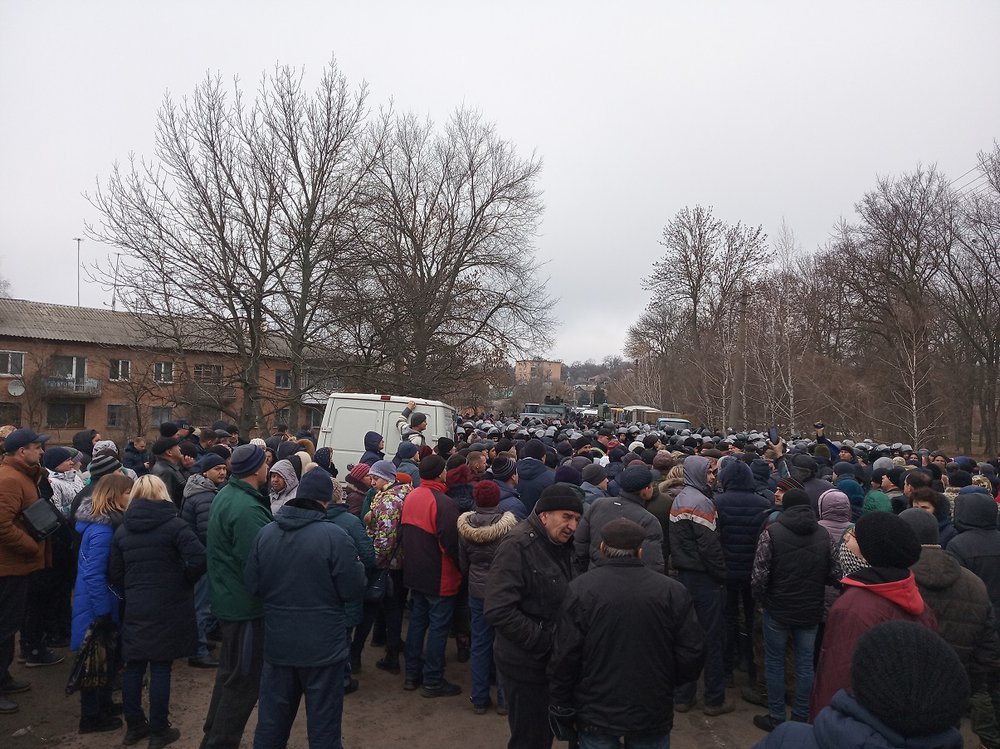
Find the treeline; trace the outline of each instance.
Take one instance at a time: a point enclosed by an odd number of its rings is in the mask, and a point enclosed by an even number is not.
[[[652,302],[628,331],[624,353],[636,363],[627,385],[638,400],[654,400],[712,426],[742,428],[776,423],[789,430],[805,429],[818,413],[842,433],[932,447],[943,443],[966,452],[995,454],[1000,444],[1000,325],[1000,146],[978,155],[976,168],[952,180],[933,166],[892,178],[882,178],[855,204],[855,214],[836,225],[830,241],[814,252],[802,254],[787,226],[771,243],[760,228],[726,223],[702,206],[681,209],[663,230],[662,253],[647,280]]]
[[[180,102],[166,95],[157,117],[155,154],[115,167],[88,198],[101,215],[100,225],[88,227],[90,236],[121,250],[120,260],[94,269],[93,274],[130,312],[159,314],[152,336],[179,350],[209,346],[235,351],[240,364],[224,384],[240,388],[241,399],[216,405],[244,428],[267,419],[259,396],[274,385],[260,381],[261,362],[267,357],[290,358],[292,372],[287,395],[291,422],[296,424],[301,393],[328,386],[436,397],[485,398],[489,373],[520,354],[545,348],[551,340],[550,304],[532,245],[543,206],[538,180],[542,163],[533,155],[523,156],[476,113],[459,108],[443,126],[391,108],[372,110],[366,85],[351,86],[332,61],[315,90],[306,91],[301,73],[283,66],[264,76],[256,93],[212,75]]]

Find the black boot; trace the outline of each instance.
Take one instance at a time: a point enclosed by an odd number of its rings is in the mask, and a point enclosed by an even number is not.
[[[176,741],[180,738],[180,730],[169,725],[167,728],[160,731],[152,732],[150,734],[148,749],[160,749]]]
[[[127,720],[127,730],[122,743],[127,746],[136,744],[150,736],[150,731],[148,721],[144,718],[141,720]]]
[[[399,659],[399,650],[387,647],[384,657],[376,662],[376,667],[393,674],[399,674],[401,671]]]

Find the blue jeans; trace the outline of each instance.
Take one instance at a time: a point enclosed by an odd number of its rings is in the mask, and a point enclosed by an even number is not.
[[[595,734],[580,732],[578,738],[578,749],[620,749],[619,737],[602,734]],[[624,739],[624,749],[670,749],[670,733],[662,735],[656,735],[628,738]]]
[[[470,658],[471,674],[471,702],[475,705],[487,705],[490,700],[490,684],[493,667],[493,653],[494,631],[492,626],[487,623],[483,614],[483,599],[470,596],[468,600],[471,617],[471,654]],[[504,705],[505,703],[502,686],[497,686],[497,704]]]
[[[172,661],[162,661],[132,660],[126,664],[123,675],[122,688],[123,713],[130,726],[140,724],[146,720],[142,707],[142,684],[148,663],[150,673],[149,686],[149,727],[152,732],[164,731],[168,726],[168,717]]]
[[[194,587],[194,601],[198,635],[198,643],[195,656],[199,658],[209,657],[208,638],[208,632],[217,627],[217,621],[210,611],[210,603],[208,583],[208,578],[207,574],[199,578]]]
[[[725,680],[723,664],[723,651],[725,646],[723,609],[724,603],[724,585],[714,581],[707,573],[680,570],[678,579],[685,587],[691,596],[697,617],[704,630],[705,636],[706,658],[703,674],[704,678],[704,706],[721,706],[725,699]],[[677,686],[674,695],[674,704],[691,703],[695,700],[697,681]]]
[[[345,664],[341,662],[319,667],[300,667],[278,666],[265,662],[262,671],[257,725],[253,743],[254,749],[285,749],[301,700],[305,696],[308,743],[310,748],[341,749]]]
[[[414,680],[422,680],[425,687],[437,687],[443,682],[446,649],[456,597],[429,596],[416,591],[411,591],[412,606],[404,653],[407,679]],[[424,642],[426,635],[426,649]]]
[[[813,656],[817,627],[792,627],[781,624],[771,617],[765,609],[763,616],[763,634],[765,650],[765,671],[767,687],[769,714],[774,721],[778,722],[786,720],[785,707],[785,655],[788,638],[792,639],[796,676],[795,692],[792,709],[792,716],[806,718],[809,714],[810,698],[814,677]]]

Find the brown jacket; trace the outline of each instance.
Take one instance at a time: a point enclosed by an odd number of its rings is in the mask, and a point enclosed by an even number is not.
[[[48,543],[35,541],[24,529],[18,517],[19,513],[39,499],[37,481],[41,472],[40,466],[30,466],[14,455],[7,455],[0,469],[0,576],[15,576],[26,575],[45,566]]]

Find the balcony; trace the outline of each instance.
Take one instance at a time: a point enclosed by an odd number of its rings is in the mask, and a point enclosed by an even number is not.
[[[211,405],[231,403],[236,400],[237,394],[235,387],[217,383],[189,381],[186,385],[183,395],[185,401],[197,405]]]
[[[56,376],[43,378],[41,382],[41,388],[45,397],[52,398],[75,399],[93,399],[102,396],[102,381],[92,378],[74,379]]]

